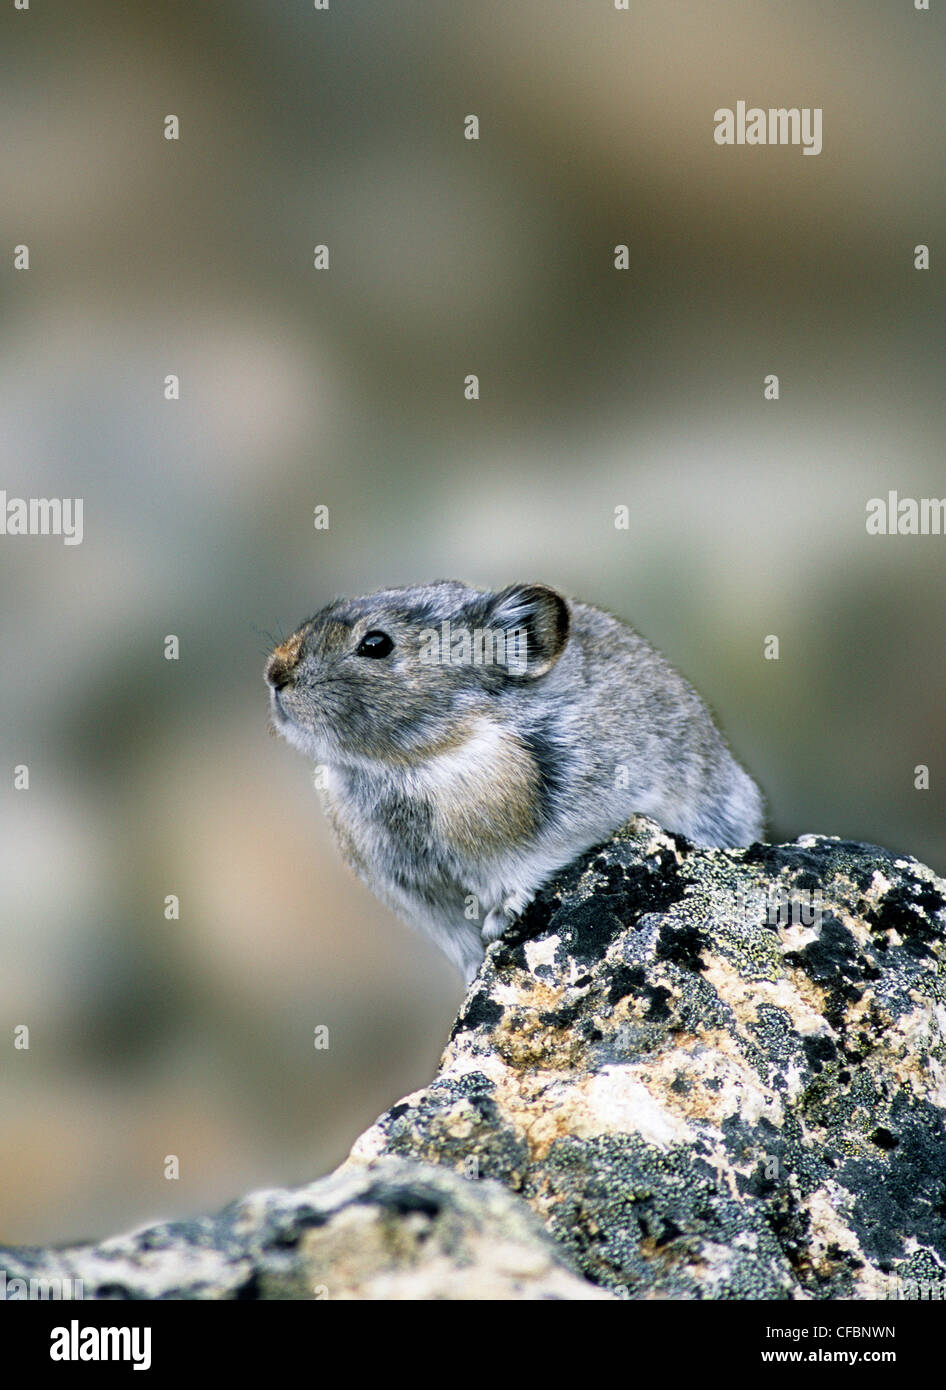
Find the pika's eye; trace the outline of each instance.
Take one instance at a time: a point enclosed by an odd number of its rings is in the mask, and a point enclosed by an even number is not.
[[[367,633],[360,642],[356,650],[356,655],[373,658],[381,658],[386,656],[393,650],[394,644],[390,636],[385,632],[378,630],[374,630]]]

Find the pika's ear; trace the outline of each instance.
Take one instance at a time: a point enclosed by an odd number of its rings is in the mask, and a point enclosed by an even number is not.
[[[494,595],[489,610],[489,624],[506,633],[506,666],[510,675],[524,679],[534,679],[546,673],[557,661],[567,642],[570,628],[570,613],[565,599],[552,588],[539,584],[518,584],[509,587]]]

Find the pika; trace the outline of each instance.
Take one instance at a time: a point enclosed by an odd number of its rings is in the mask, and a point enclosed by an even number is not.
[[[731,755],[700,696],[647,641],[617,617],[534,582],[487,593],[450,580],[332,601],[272,652],[265,669],[274,729],[321,766],[317,782],[342,855],[373,892],[402,918],[427,931],[470,982],[486,949],[558,870],[641,812],[700,846],[737,847],[756,841],[763,832],[763,800],[756,785]]]

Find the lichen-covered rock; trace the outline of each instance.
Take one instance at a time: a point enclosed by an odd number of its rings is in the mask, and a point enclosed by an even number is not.
[[[89,1247],[0,1251],[8,1281],[57,1277],[83,1280],[85,1297],[282,1298],[879,1298],[893,1279],[920,1286],[946,1279],[946,883],[914,860],[868,846],[808,835],[790,845],[700,851],[639,818],[562,874],[504,938],[489,949],[432,1083],[393,1106],[360,1140],[337,1173],[298,1191],[256,1193],[215,1216],[154,1226]]]
[[[591,1281],[627,1296],[689,1298],[883,1298],[889,1276],[922,1281],[946,1278],[946,883],[916,861],[875,848],[811,835],[787,845],[704,852],[640,819],[562,874],[490,953],[461,1011],[435,1081],[390,1109],[354,1146],[349,1167],[397,1154],[449,1166],[469,1177],[494,1178],[526,1199]]]
[[[6,1270],[5,1298],[27,1298],[30,1280],[66,1280],[66,1297],[154,1299],[590,1299],[610,1297],[571,1271],[567,1258],[520,1199],[495,1183],[471,1184],[444,1168],[389,1158],[367,1170],[341,1171],[297,1191],[269,1190],[254,1193],[211,1217],[154,1225],[96,1244],[53,1250],[0,1250],[0,1263]]]

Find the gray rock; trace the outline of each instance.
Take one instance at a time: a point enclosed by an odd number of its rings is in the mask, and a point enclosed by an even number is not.
[[[464,1004],[434,1081],[392,1107],[358,1142],[338,1172],[301,1190],[256,1193],[212,1217],[152,1226],[99,1244],[62,1250],[0,1250],[7,1277],[81,1277],[86,1297],[283,1298],[877,1298],[889,1295],[892,1281],[942,1281],[946,1270],[946,882],[912,859],[867,846],[809,835],[789,845],[701,851],[640,818],[563,873],[489,954]]]
[[[918,1282],[946,1279],[946,883],[916,861],[877,848],[808,835],[791,844],[734,851],[698,851],[641,818],[567,871],[487,955],[432,1084],[393,1107],[356,1143],[350,1162],[372,1161],[382,1154],[410,1155],[496,1179],[525,1198],[589,1279],[624,1296],[684,1298],[877,1298],[889,1295],[891,1277]]]
[[[0,1263],[6,1270],[6,1297],[26,1297],[30,1279],[69,1281],[65,1292],[86,1298],[177,1299],[411,1299],[606,1299],[610,1297],[573,1272],[565,1255],[524,1202],[494,1182],[471,1183],[443,1168],[402,1159],[383,1159],[369,1168],[341,1170],[302,1189],[258,1191],[211,1217],[152,1225],[98,1244],[55,1250],[0,1250]],[[22,1292],[11,1281],[27,1280]]]

